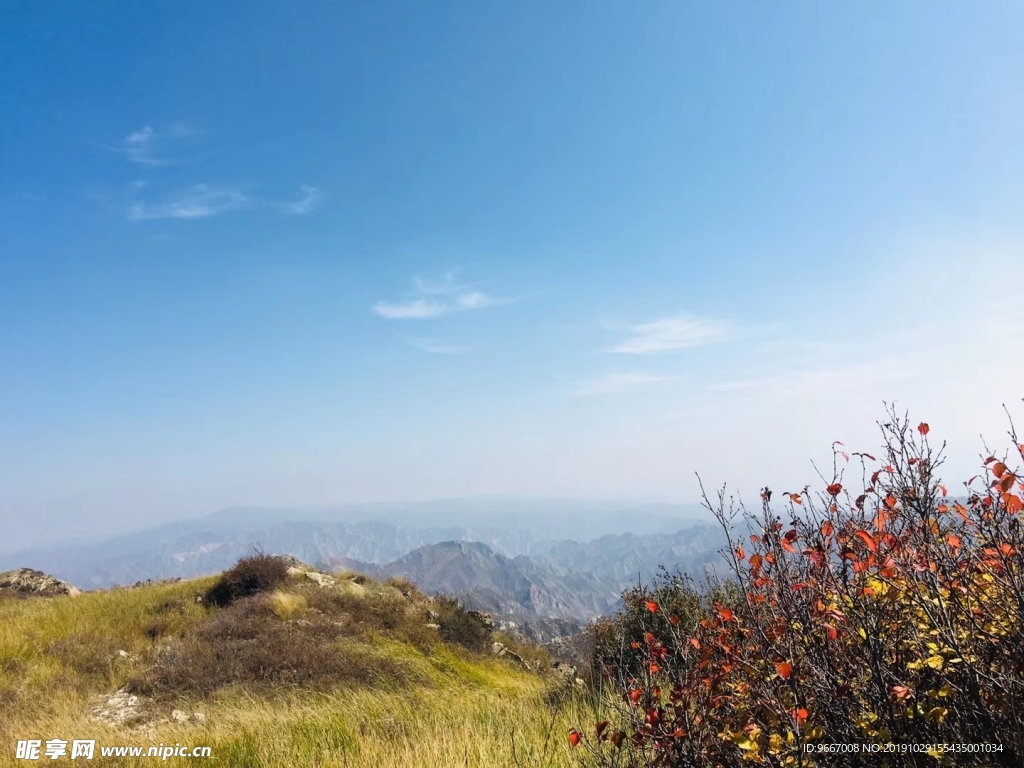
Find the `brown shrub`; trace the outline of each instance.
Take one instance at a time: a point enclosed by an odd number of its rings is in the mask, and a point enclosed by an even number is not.
[[[267,595],[239,599],[190,636],[172,646],[160,655],[154,668],[132,683],[131,690],[151,694],[210,693],[222,687],[237,684],[260,686],[290,685],[324,689],[340,684],[377,684],[406,679],[407,671],[400,662],[386,658],[371,657],[339,642],[346,630],[326,617],[313,614],[311,619],[281,621]]]
[[[241,559],[230,569],[222,574],[220,578],[209,588],[204,597],[204,603],[224,608],[236,600],[272,590],[286,581],[288,565],[285,559],[259,552]]]
[[[432,609],[436,617],[434,623],[438,624],[440,637],[447,642],[459,645],[476,652],[482,651],[491,643],[493,628],[484,618],[483,614],[468,610],[459,600],[443,595],[435,598]]]

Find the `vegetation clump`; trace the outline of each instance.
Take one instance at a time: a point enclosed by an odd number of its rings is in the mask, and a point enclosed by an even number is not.
[[[288,565],[286,559],[257,552],[238,561],[235,566],[223,573],[204,595],[204,602],[210,605],[223,608],[238,600],[263,592],[271,591],[286,581],[288,576]]]

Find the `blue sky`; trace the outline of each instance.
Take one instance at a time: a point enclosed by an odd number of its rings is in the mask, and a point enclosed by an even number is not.
[[[873,449],[883,398],[930,420],[965,473],[983,434],[997,443],[1005,428],[1000,403],[1021,403],[1020,350],[1024,162],[1020,4],[622,3],[200,3],[68,4],[8,3],[0,33],[0,442],[0,517],[11,548],[52,537],[100,533],[206,513],[227,504],[319,503],[497,493],[695,499],[694,474],[746,488],[809,482],[833,439]]]

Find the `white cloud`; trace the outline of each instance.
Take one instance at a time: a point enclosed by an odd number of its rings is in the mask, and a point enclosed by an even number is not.
[[[206,218],[245,207],[251,202],[244,193],[234,189],[201,184],[197,184],[170,197],[162,202],[154,203],[135,201],[128,206],[127,216],[130,221],[139,221],[159,219],[172,219],[189,220]]]
[[[155,166],[164,165],[171,161],[160,155],[159,150],[162,146],[165,150],[168,142],[192,136],[196,133],[191,127],[181,122],[174,122],[166,130],[158,131],[149,125],[145,125],[128,133],[117,145],[106,147],[110,150],[124,154],[131,162],[146,166]]]
[[[640,372],[621,372],[610,374],[581,383],[575,391],[575,395],[582,396],[616,394],[636,391],[675,378],[674,377],[651,374]]]
[[[479,309],[508,301],[504,299],[496,299],[481,291],[456,283],[452,274],[448,273],[443,282],[437,283],[418,277],[414,278],[415,291],[416,297],[403,302],[378,301],[373,308],[375,314],[388,319],[429,319],[454,312]]]
[[[300,188],[302,194],[300,198],[292,202],[280,203],[279,206],[285,213],[299,216],[308,214],[312,212],[319,206],[322,196],[319,188],[308,185],[302,185]]]
[[[472,351],[472,347],[464,345],[456,345],[429,339],[417,339],[407,339],[407,343],[417,349],[431,354],[450,355],[459,355],[466,354]]]
[[[382,317],[389,319],[424,319],[436,317],[451,311],[451,307],[443,304],[422,299],[418,299],[403,303],[394,303],[382,301],[377,302],[374,306],[375,313]]]
[[[157,135],[153,128],[147,125],[128,134],[123,140],[123,150],[126,156],[133,162],[146,165],[155,165],[164,162],[154,156],[154,145]]]
[[[728,329],[724,323],[700,318],[690,314],[681,314],[633,326],[629,329],[632,335],[624,341],[612,347],[607,351],[626,354],[649,354],[705,345],[717,342],[727,337]]]

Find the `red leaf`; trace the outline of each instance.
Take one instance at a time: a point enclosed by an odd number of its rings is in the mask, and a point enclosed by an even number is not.
[[[943,497],[947,496],[947,488],[942,484],[938,484],[937,486],[941,493]]]
[[[827,491],[832,497],[836,497],[842,490],[842,485],[838,483],[834,483],[827,486]]]
[[[788,680],[791,676],[793,668],[791,663],[784,661],[776,664],[776,667],[779,674],[784,680]]]
[[[572,747],[576,747],[580,743],[581,739],[579,732],[574,729],[570,729],[568,736],[569,741]]]
[[[652,662],[649,667],[651,675],[652,674],[657,674],[660,670],[660,668],[658,664]]]
[[[673,614],[674,615],[670,616],[669,621],[671,625],[676,626],[680,623],[680,620],[678,616]]]
[[[929,433],[930,429],[929,425],[925,422],[921,422],[918,426],[918,430],[921,435],[925,436]]]
[[[825,624],[829,640],[836,640],[838,633],[837,628],[830,624]]]
[[[658,604],[653,601],[645,601],[645,608],[652,613],[656,613],[658,610]]]
[[[877,545],[872,535],[866,531],[862,530],[858,530],[855,534],[871,552],[877,552]]]
[[[745,559],[745,551],[743,546],[740,545],[736,547],[735,553],[738,559],[741,560]]]

